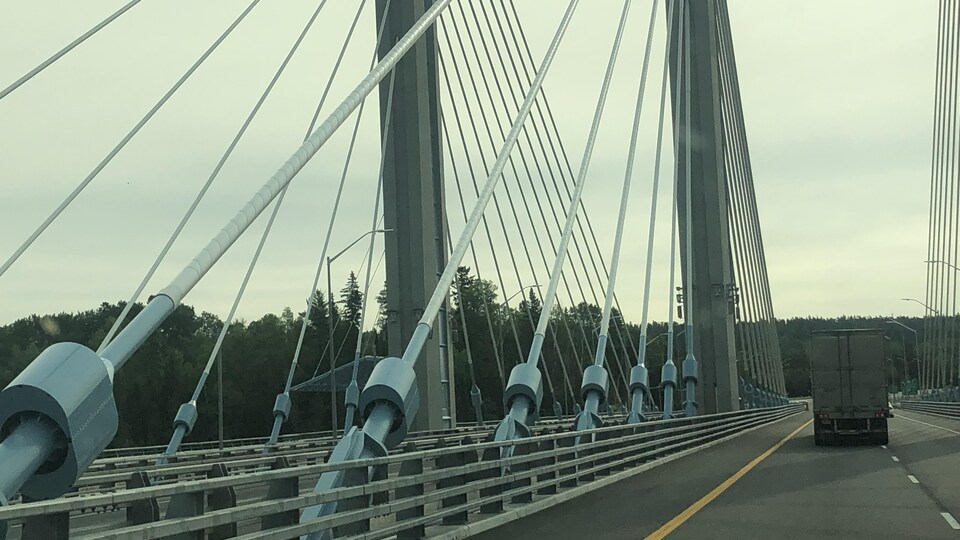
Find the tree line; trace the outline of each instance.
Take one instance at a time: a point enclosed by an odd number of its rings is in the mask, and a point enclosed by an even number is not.
[[[224,323],[218,316],[182,304],[115,375],[115,393],[121,424],[112,446],[166,444],[178,406],[190,397]],[[508,306],[493,283],[477,278],[468,267],[461,267],[451,293],[448,314],[458,417],[462,422],[475,419],[470,399],[471,378],[468,362],[472,360],[477,384],[483,396],[483,415],[488,420],[501,417],[504,382],[514,364],[525,359],[543,306],[532,289]],[[283,388],[306,313],[287,308],[251,321],[234,321],[221,348],[225,437],[265,437],[270,431],[274,398]],[[555,307],[551,315],[540,365],[546,376],[542,415],[552,415],[554,396],[569,415],[579,397],[582,369],[594,360],[601,307],[586,302],[573,306]],[[48,345],[68,340],[96,349],[124,307],[123,302],[103,303],[97,308],[80,312],[30,316],[0,327],[0,386],[5,386]],[[310,298],[311,310],[293,382],[305,381],[329,369],[331,347],[337,367],[353,360],[364,301],[355,275],[351,273],[332,306],[319,290]],[[799,318],[777,321],[787,390],[792,396],[809,395],[808,339],[810,331],[843,328],[889,328],[890,379],[895,383],[903,378],[905,346],[909,377],[916,377],[912,335],[901,341],[899,330],[881,317],[845,317],[837,318]],[[609,401],[615,408],[630,402],[625,386],[635,361],[640,329],[614,309],[605,353],[610,379]],[[297,393],[292,396],[293,407],[284,433],[330,430],[330,400],[327,394]],[[198,403],[200,417],[189,440],[216,440],[218,430],[217,401],[219,391],[215,368]],[[363,334],[361,355],[386,356],[385,290],[376,297],[380,313]],[[650,323],[646,358],[652,386],[656,386],[666,355],[666,339],[654,339],[667,330],[665,322]],[[921,331],[922,319],[898,319],[909,326]],[[675,359],[683,359],[683,339],[676,340]],[[135,304],[128,321],[144,307]]]

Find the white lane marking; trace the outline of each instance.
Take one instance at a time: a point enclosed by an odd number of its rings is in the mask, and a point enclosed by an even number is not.
[[[893,461],[897,462],[901,461],[895,456],[891,456]]]
[[[883,449],[887,449],[887,446],[885,445],[881,445],[882,450]]]
[[[946,512],[941,512],[941,515],[954,530],[960,530],[960,524],[950,513]]]
[[[956,431],[951,429],[917,420],[906,416],[901,413],[898,417],[917,423],[949,432],[960,436],[960,431]]]
[[[913,483],[915,484],[919,484],[919,480],[913,475],[907,475],[908,479]]]

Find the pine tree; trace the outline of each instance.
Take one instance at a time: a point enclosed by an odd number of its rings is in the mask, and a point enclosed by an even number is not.
[[[355,326],[359,326],[363,307],[363,296],[359,288],[358,281],[355,273],[351,271],[348,277],[347,284],[341,291],[341,302],[343,306],[341,309],[341,316],[348,322]]]

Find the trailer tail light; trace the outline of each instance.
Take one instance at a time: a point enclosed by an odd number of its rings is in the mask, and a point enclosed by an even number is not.
[[[819,413],[818,417],[821,419],[826,419],[828,418],[828,414],[826,413]]]
[[[887,412],[885,411],[879,411],[875,413],[875,417],[878,418],[886,418],[887,416]]]

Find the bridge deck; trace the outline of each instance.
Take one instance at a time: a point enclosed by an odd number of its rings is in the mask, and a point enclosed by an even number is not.
[[[800,539],[847,538],[958,538],[959,534],[941,513],[960,517],[960,421],[899,410],[891,423],[890,444],[885,448],[871,446],[815,447],[810,424],[669,534],[675,539],[788,537]],[[802,414],[654,469],[596,492],[595,496],[575,499],[497,528],[475,537],[484,540],[516,538],[578,538],[611,539],[644,538],[680,515],[732,475],[809,420],[809,414]]]

